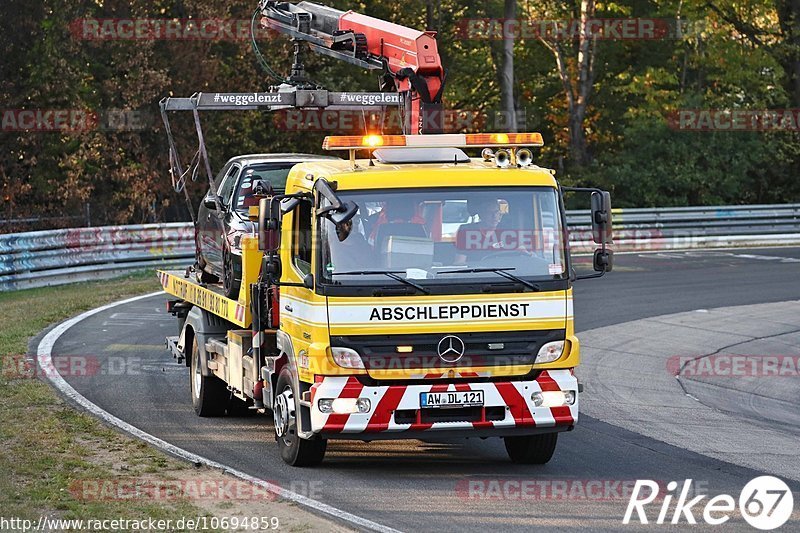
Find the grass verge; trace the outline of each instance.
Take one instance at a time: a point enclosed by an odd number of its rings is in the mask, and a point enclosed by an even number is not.
[[[230,483],[231,478],[219,472],[194,467],[164,454],[139,441],[116,432],[95,419],[66,405],[48,384],[36,379],[32,370],[20,372],[20,364],[28,350],[29,340],[49,325],[106,303],[161,289],[151,271],[113,280],[27,290],[0,294],[0,457],[0,516],[38,521],[42,516],[65,520],[172,520],[174,525],[182,518],[204,517],[208,520],[236,516],[281,516],[281,530],[345,530],[285,502],[243,503],[174,497],[103,497],[95,482],[119,488],[115,481],[143,480],[151,486],[164,486],[194,478],[202,471],[202,479]],[[170,531],[189,530],[172,525]]]

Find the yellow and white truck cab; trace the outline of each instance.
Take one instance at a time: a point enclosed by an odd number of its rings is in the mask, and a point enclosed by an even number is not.
[[[298,466],[321,462],[329,439],[413,439],[434,437],[503,437],[511,460],[523,463],[545,463],[553,456],[559,432],[572,430],[578,420],[580,387],[573,371],[581,359],[573,325],[572,284],[576,279],[569,251],[563,195],[567,191],[590,194],[593,235],[600,246],[594,256],[594,278],[611,269],[611,211],[608,192],[560,187],[552,171],[533,165],[529,146],[541,146],[540,134],[506,134],[328,137],[323,148],[350,151],[350,160],[319,160],[296,165],[291,169],[284,194],[266,193],[251,215],[259,218],[258,235],[244,237],[242,284],[238,300],[225,298],[215,286],[201,286],[190,272],[159,272],[165,292],[176,297],[167,306],[179,319],[179,335],[166,339],[174,355],[191,367],[192,400],[199,416],[211,416],[242,407],[273,412],[275,436],[285,461]],[[469,158],[462,149],[484,149],[479,158]],[[367,149],[368,159],[356,159],[356,151]]]

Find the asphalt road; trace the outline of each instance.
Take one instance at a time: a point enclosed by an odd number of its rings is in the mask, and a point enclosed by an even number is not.
[[[175,445],[373,521],[405,531],[483,531],[490,528],[521,531],[536,528],[618,530],[628,502],[618,488],[637,479],[653,479],[665,486],[671,480],[693,479],[699,492],[737,494],[758,472],[702,456],[582,415],[575,431],[561,435],[555,458],[546,466],[528,467],[510,464],[500,439],[442,442],[394,441],[371,443],[331,442],[324,465],[313,469],[293,469],[282,462],[273,441],[269,417],[203,419],[196,417],[190,404],[187,369],[175,363],[163,347],[163,338],[175,331],[174,319],[165,313],[163,295],[120,306],[98,314],[73,327],[55,344],[54,357],[65,378],[77,391],[102,408],[133,425]],[[576,328],[580,331],[665,314],[698,309],[800,299],[800,248],[617,255],[615,272],[602,279],[579,281],[575,288]],[[77,369],[69,370],[70,356],[87,357],[96,358],[100,369],[84,375]],[[750,527],[738,517],[727,525],[742,530]],[[654,521],[659,509],[655,506],[649,516]]]

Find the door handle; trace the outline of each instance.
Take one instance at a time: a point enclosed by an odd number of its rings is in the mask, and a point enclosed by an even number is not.
[[[293,312],[293,308],[292,306],[287,304],[287,305],[284,306],[284,309],[289,312]]]

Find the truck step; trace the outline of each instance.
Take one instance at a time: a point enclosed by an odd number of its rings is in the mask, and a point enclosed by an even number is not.
[[[227,345],[227,339],[211,339],[206,342],[205,347],[207,353],[213,354],[226,355]]]
[[[179,336],[167,336],[165,340],[166,347],[177,361],[179,363],[184,363],[185,357],[182,351],[178,349]]]

